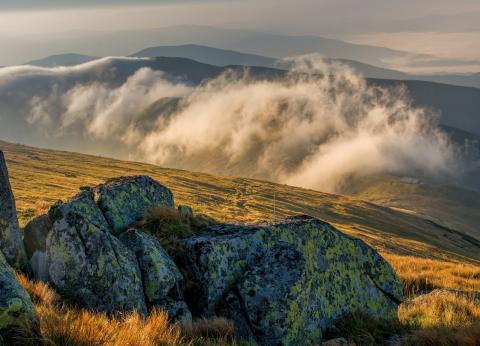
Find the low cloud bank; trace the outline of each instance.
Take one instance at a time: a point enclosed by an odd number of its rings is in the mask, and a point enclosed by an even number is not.
[[[316,56],[307,56],[294,60],[296,68],[283,80],[259,80],[246,73],[226,73],[197,87],[173,80],[164,73],[145,67],[138,69],[127,79],[117,85],[107,82],[116,78],[92,77],[116,74],[106,59],[71,68],[55,69],[41,69],[48,77],[47,89],[39,93],[32,89],[23,96],[29,100],[23,108],[26,131],[32,128],[41,129],[46,136],[69,136],[88,141],[109,141],[125,147],[131,159],[141,160],[171,167],[225,174],[264,178],[284,183],[328,191],[337,191],[350,179],[378,173],[415,174],[419,172],[432,176],[453,176],[463,169],[458,154],[458,150],[437,127],[435,116],[423,110],[412,107],[408,96],[402,88],[388,89],[368,86],[364,79],[345,66],[326,64]],[[9,90],[18,82],[19,73],[11,68],[0,70],[0,89]],[[29,79],[24,70],[20,77]],[[104,155],[112,155],[106,148]]]

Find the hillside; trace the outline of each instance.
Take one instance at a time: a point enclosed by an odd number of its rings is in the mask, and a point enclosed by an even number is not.
[[[45,67],[73,66],[94,60],[99,58],[97,57],[72,53],[67,54],[63,54],[53,55],[40,59],[30,61],[25,64],[27,65],[31,65]]]
[[[412,214],[380,206],[357,199],[250,179],[226,177],[164,168],[151,165],[116,160],[73,153],[48,150],[0,142],[0,149],[4,151],[11,174],[12,186],[16,197],[20,220],[23,225],[31,218],[46,211],[50,205],[59,199],[66,199],[74,194],[80,186],[97,184],[112,176],[144,174],[151,176],[172,189],[176,198],[176,203],[190,205],[198,212],[202,212],[222,221],[251,223],[299,213],[306,213],[330,222],[346,233],[364,240],[384,253],[392,255],[407,255],[440,259],[459,260],[470,262],[480,261],[480,243],[475,239],[455,230],[446,228]]]

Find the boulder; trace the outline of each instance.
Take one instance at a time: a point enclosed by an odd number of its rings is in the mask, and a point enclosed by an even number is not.
[[[18,222],[14,197],[11,188],[6,164],[2,150],[0,152],[0,249],[8,263],[15,269],[20,270],[25,272],[29,272],[29,267]]]
[[[0,342],[2,339],[2,335],[8,334],[11,337],[11,333],[10,329],[17,327],[23,327],[29,324],[34,325],[36,324],[35,311],[31,300],[28,294],[16,279],[14,270],[10,267],[1,253],[0,254]]]
[[[193,217],[194,216],[193,211],[193,209],[189,206],[183,205],[179,205],[177,209],[182,219],[189,219]]]
[[[50,219],[47,214],[32,219],[26,226],[24,230],[24,243],[27,256],[32,270],[33,276],[36,280],[40,280],[46,282],[49,280],[47,264],[46,263],[46,243],[47,237],[51,230],[52,226]]]
[[[140,220],[145,214],[155,207],[159,206],[174,207],[173,195],[171,191],[148,176],[134,176],[126,177],[116,178],[96,187],[94,191],[97,204],[103,213],[111,229],[114,234],[119,234],[135,222]]]
[[[47,282],[49,279],[48,271],[46,265],[46,241],[48,236],[52,229],[52,220],[56,215],[43,215],[33,219],[27,224],[24,230],[24,241],[27,257],[32,269],[33,275],[35,279]],[[64,209],[68,207],[68,209],[82,216],[88,223],[93,225],[99,230],[105,232],[110,232],[108,224],[100,209],[97,206],[94,200],[93,190],[89,188],[84,188],[81,192],[65,203],[61,203]],[[48,213],[51,214],[55,208]]]
[[[149,307],[160,307],[167,311],[172,319],[184,321],[191,321],[192,317],[190,312],[186,304],[183,299],[183,295],[180,288],[180,282],[182,279],[182,274],[176,265],[156,239],[149,235],[138,230],[130,229],[120,235],[119,238],[126,247],[135,254],[141,272],[146,302]]]
[[[69,204],[58,203],[48,213],[53,226],[46,239],[46,265],[48,269],[49,281],[62,296],[73,303],[92,310],[101,311],[111,314],[121,311],[137,311],[144,315],[147,311],[143,291],[141,274],[135,256],[115,237],[110,232],[106,232],[80,214]]]
[[[336,320],[345,314],[358,311],[384,318],[396,318],[398,304],[402,301],[402,284],[389,264],[376,252],[362,241],[346,236],[328,224],[307,216],[298,216],[275,223],[252,226],[230,225],[214,226],[202,235],[189,238],[184,242],[188,262],[185,268],[191,280],[195,281],[197,289],[193,292],[198,311],[205,316],[216,315],[233,319],[242,336],[252,338],[260,344],[279,344],[292,345],[321,343],[323,331],[333,326]]]

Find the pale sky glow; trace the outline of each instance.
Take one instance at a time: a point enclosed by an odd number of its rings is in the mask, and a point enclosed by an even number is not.
[[[28,43],[47,38],[55,41],[57,37],[82,35],[81,31],[103,31],[138,30],[178,25],[205,25],[229,28],[250,29],[268,32],[297,35],[315,35],[340,39],[356,43],[380,45],[385,47],[419,53],[427,53],[444,58],[474,60],[480,60],[480,0],[460,0],[455,2],[446,0],[402,1],[367,0],[255,0],[217,0],[149,1],[103,0],[92,1],[26,0],[22,1],[2,0],[0,4],[0,45],[10,48],[0,58],[0,64],[19,63],[41,53],[28,50]],[[21,38],[17,52],[13,51],[12,37]],[[460,72],[461,68],[453,67]]]

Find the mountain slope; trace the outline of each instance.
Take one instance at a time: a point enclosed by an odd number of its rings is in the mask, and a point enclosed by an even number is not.
[[[469,261],[480,261],[480,242],[459,231],[447,228],[414,215],[349,197],[329,194],[251,179],[224,177],[186,171],[162,168],[151,165],[116,160],[73,153],[41,149],[0,142],[0,149],[4,151],[11,175],[12,184],[22,225],[35,215],[45,212],[49,205],[60,199],[66,199],[75,193],[80,186],[96,184],[110,177],[122,175],[147,174],[163,183],[172,189],[176,197],[176,204],[189,204],[198,212],[206,213],[222,221],[256,222],[293,214],[306,213],[323,219],[333,224],[346,233],[362,239],[384,253]]]
[[[260,66],[267,67],[274,67],[277,59],[251,54],[247,54],[235,51],[215,48],[211,47],[192,44],[187,45],[171,46],[160,46],[147,48],[133,54],[130,56],[139,57],[178,57],[191,59],[203,63],[220,66],[235,65]]]
[[[74,66],[80,64],[98,59],[98,57],[72,53],[64,54],[53,55],[40,59],[27,62],[26,65],[30,65],[44,67]]]

